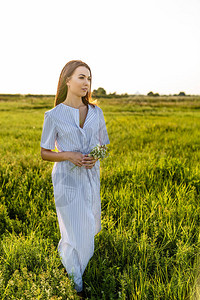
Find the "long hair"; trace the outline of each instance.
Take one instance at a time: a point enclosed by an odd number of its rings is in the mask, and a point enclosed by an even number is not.
[[[90,72],[91,80],[89,89],[86,95],[82,97],[82,101],[85,105],[89,104],[93,106],[94,107],[95,105],[91,103],[92,101],[91,92],[91,88],[92,76],[90,68],[87,64],[80,60],[72,60],[68,62],[63,68],[60,75],[58,84],[57,88],[57,92],[55,98],[54,106],[55,106],[61,103],[66,99],[68,91],[68,87],[66,83],[67,78],[70,78],[73,74],[76,68],[80,66],[83,66],[87,68]]]

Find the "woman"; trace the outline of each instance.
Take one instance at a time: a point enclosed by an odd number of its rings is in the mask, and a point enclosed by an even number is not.
[[[72,275],[75,283],[75,289],[80,293],[83,289],[82,276],[87,265],[94,252],[94,237],[101,229],[100,171],[100,164],[99,160],[87,155],[98,144],[109,144],[109,139],[102,110],[96,105],[90,103],[91,95],[91,70],[87,64],[79,60],[72,60],[65,65],[61,72],[58,84],[54,107],[45,113],[41,142],[41,156],[43,160],[55,162],[52,172],[52,179],[54,191],[54,196],[56,209],[61,236],[58,246],[58,250],[63,264],[68,274]],[[58,152],[54,151],[56,145]],[[73,168],[74,164],[78,167]]]

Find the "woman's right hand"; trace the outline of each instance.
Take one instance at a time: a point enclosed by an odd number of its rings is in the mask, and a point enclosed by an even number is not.
[[[71,152],[69,158],[67,159],[77,166],[81,167],[83,163],[82,162],[82,161],[84,157],[84,155],[80,152]]]

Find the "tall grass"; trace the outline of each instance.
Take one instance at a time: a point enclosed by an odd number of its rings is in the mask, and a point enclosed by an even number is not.
[[[199,169],[200,163],[200,98],[182,97],[179,102],[173,98],[158,97],[157,100],[145,97],[131,99],[100,99],[100,105],[104,112],[111,144],[109,157],[101,163],[102,230],[95,238],[95,252],[84,273],[85,291],[89,299],[167,299],[198,299],[200,281],[199,276],[200,224],[200,173]],[[0,170],[1,196],[0,209],[0,232],[1,236],[0,257],[0,294],[2,299],[59,299],[76,299],[72,278],[68,278],[57,252],[57,246],[60,236],[55,207],[51,179],[52,162],[43,162],[40,157],[40,142],[44,113],[48,109],[52,108],[53,98],[39,98],[27,97],[25,99],[0,102],[1,165]]]

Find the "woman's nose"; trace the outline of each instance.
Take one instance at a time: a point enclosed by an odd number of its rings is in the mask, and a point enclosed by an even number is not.
[[[86,78],[85,79],[85,83],[89,86],[90,81]]]

